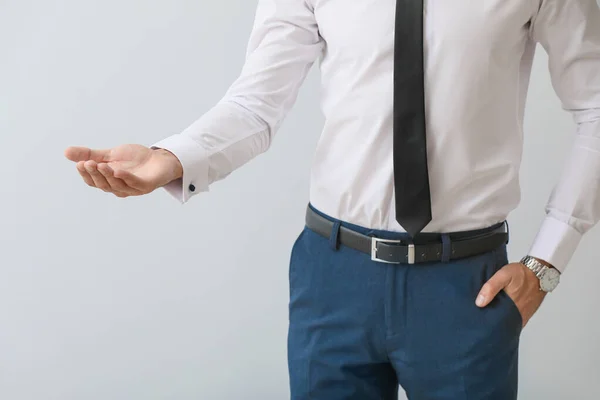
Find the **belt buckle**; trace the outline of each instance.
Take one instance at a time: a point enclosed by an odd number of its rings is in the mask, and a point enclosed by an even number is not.
[[[391,264],[398,264],[401,262],[396,262],[380,259],[377,255],[377,250],[378,250],[377,246],[379,243],[392,244],[400,244],[403,242],[400,240],[396,240],[384,239],[373,237],[371,239],[371,260],[374,261]],[[415,249],[414,244],[410,243],[408,246],[408,251],[407,256],[408,260],[408,264],[415,264]]]

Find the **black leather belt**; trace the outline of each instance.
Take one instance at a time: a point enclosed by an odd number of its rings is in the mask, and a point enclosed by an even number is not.
[[[415,241],[383,239],[365,235],[341,225],[338,234],[339,243],[370,255],[372,260],[385,263],[407,263],[412,264],[442,260],[443,246],[440,233],[424,233],[419,234]],[[465,231],[449,233],[449,259],[457,259],[472,256],[493,250],[504,243],[508,243],[508,233],[503,222],[492,227],[473,231]],[[306,226],[313,231],[327,238],[331,236],[334,222],[318,214],[309,205],[306,215]]]

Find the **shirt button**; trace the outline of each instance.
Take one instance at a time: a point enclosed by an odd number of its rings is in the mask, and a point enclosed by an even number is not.
[[[192,192],[194,192],[196,188],[194,188],[196,187],[192,184],[189,185],[189,190]]]

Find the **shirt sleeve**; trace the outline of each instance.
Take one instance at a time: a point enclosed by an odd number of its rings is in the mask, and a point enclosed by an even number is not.
[[[545,209],[546,215],[529,251],[529,255],[545,260],[563,272],[573,255],[583,235],[600,220],[600,10],[595,0],[542,0],[537,14],[532,23],[531,29],[533,38],[542,45],[548,54],[552,84],[565,110],[571,112],[576,123],[576,135],[560,177],[551,193]]]
[[[272,139],[286,115],[295,102],[301,85],[313,64],[322,53],[322,39],[319,34],[312,7],[307,0],[259,0],[254,22],[247,49],[246,59],[240,75],[229,88],[223,98],[212,108],[181,133],[166,138],[152,145],[151,148],[163,148],[174,154],[180,161],[183,167],[183,178],[172,182],[163,188],[183,204],[194,195],[208,190],[210,184],[223,178],[269,148]]]

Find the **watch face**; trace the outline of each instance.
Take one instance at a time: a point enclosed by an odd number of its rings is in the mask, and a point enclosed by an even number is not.
[[[549,268],[545,270],[545,271],[540,281],[540,285],[542,290],[546,292],[550,292],[554,290],[558,286],[560,279],[560,275],[559,271],[553,268]]]

